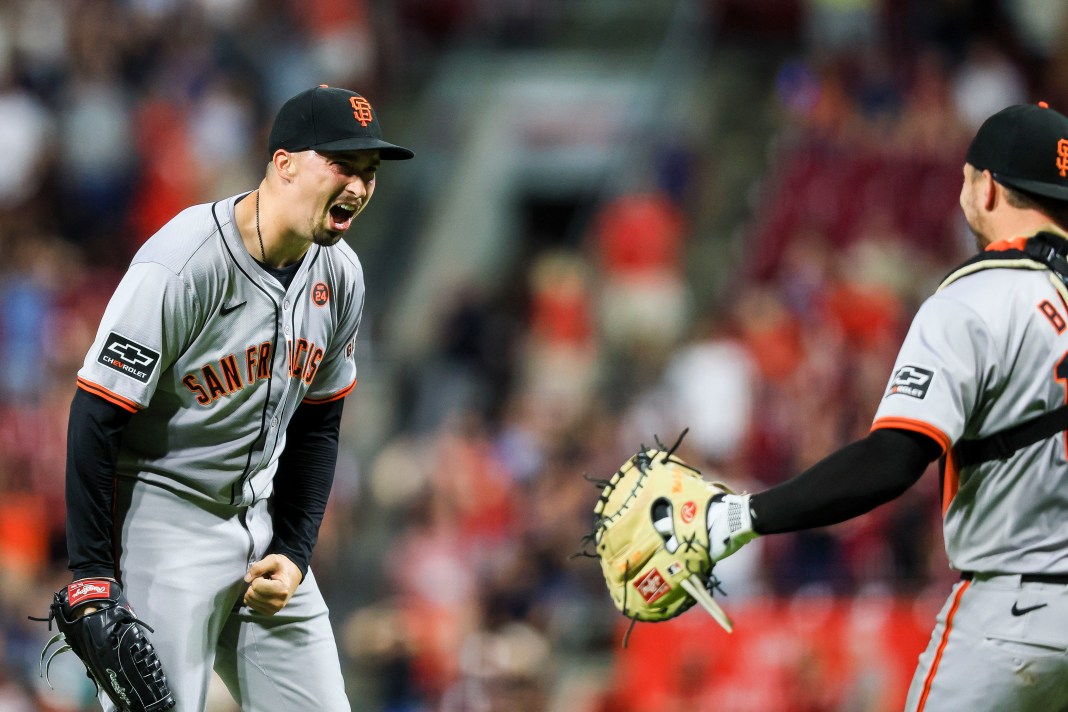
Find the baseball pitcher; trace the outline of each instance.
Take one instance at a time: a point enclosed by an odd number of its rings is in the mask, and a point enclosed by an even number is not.
[[[70,413],[66,496],[69,557],[75,581],[56,594],[51,614],[67,643],[86,664],[105,709],[202,711],[213,668],[244,710],[291,709],[341,711],[349,709],[328,613],[309,564],[332,483],[344,397],[356,386],[354,344],[365,300],[361,263],[342,238],[371,199],[380,161],[413,158],[413,152],[383,140],[378,115],[366,98],[344,89],[321,86],[297,94],[280,108],[269,136],[269,164],[257,190],[184,210],[143,245],[114,293],[79,374]]]

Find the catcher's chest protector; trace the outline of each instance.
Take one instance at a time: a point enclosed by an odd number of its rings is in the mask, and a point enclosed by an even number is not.
[[[989,249],[967,261],[948,275],[939,286],[940,291],[959,279],[984,269],[998,268],[1048,270],[1050,279],[1068,310],[1068,240],[1049,232],[1041,232],[1033,237],[1004,243],[1004,248]],[[1068,428],[1068,404],[1023,423],[978,439],[963,439],[955,446],[958,467],[970,466],[993,460],[1006,459],[1019,449],[1040,441]],[[945,469],[945,457],[941,462],[943,473]]]

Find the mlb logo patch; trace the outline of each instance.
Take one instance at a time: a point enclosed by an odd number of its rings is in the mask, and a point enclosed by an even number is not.
[[[671,588],[657,569],[653,569],[647,573],[633,584],[646,603],[652,603],[668,592]]]
[[[906,365],[899,368],[894,374],[890,382],[886,396],[901,394],[922,400],[926,395],[934,374],[933,370],[911,365]]]
[[[668,577],[673,577],[682,572],[683,568],[680,562],[676,561],[669,565],[666,570]]]

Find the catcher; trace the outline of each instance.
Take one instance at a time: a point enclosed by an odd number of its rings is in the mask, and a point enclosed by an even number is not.
[[[920,478],[932,461],[941,458],[945,549],[952,567],[962,572],[936,621],[928,647],[920,657],[906,700],[906,711],[1024,712],[1068,709],[1068,451],[1068,207],[1068,118],[1043,105],[1009,107],[986,119],[965,156],[960,204],[981,253],[952,272],[919,310],[904,341],[869,435],[839,450],[796,477],[761,493],[740,495],[705,480],[663,448],[638,453],[607,484],[595,510],[595,540],[608,586],[619,610],[634,620],[661,621],[698,602],[729,630],[730,624],[711,598],[714,565],[757,536],[835,524],[860,515],[901,495]]]

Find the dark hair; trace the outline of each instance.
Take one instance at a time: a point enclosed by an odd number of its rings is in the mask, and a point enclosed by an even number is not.
[[[1068,201],[1059,200],[1037,195],[1006,186],[1001,184],[1005,191],[1008,204],[1015,208],[1036,210],[1050,218],[1052,222],[1063,230],[1068,231]]]

